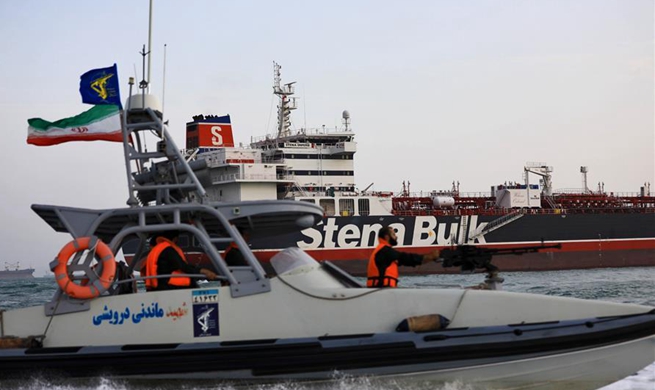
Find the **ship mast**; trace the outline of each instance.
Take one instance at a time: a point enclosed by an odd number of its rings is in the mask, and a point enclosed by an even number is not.
[[[279,138],[291,135],[290,132],[291,122],[290,117],[291,111],[297,108],[296,98],[291,96],[295,93],[294,82],[288,83],[281,86],[281,66],[274,61],[274,83],[273,87],[275,95],[279,96],[280,100],[278,107],[278,121],[277,138]]]

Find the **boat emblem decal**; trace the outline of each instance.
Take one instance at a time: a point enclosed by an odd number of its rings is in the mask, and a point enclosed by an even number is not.
[[[198,290],[192,292],[194,337],[219,336],[218,297],[218,290]]]

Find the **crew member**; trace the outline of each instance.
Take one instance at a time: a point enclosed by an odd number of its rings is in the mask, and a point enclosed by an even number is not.
[[[397,236],[395,230],[389,226],[383,226],[378,233],[378,238],[379,244],[370,256],[367,273],[367,287],[397,287],[399,274],[398,269],[398,265],[414,267],[429,262],[439,259],[439,250],[423,255],[407,253],[398,251],[391,247],[397,245]]]
[[[224,259],[228,266],[247,266],[248,264],[245,259],[243,254],[235,242],[231,242],[224,252]],[[249,231],[238,226],[237,229],[243,238],[246,243],[248,243],[250,236]]]
[[[176,274],[203,274],[207,280],[214,280],[218,277],[213,271],[188,264],[185,256],[181,248],[176,244],[179,233],[178,231],[157,232],[153,239],[154,246],[148,255],[146,262],[146,276],[150,276]],[[146,290],[166,290],[184,288],[198,288],[197,279],[184,276],[173,276],[169,278],[154,278],[145,280]]]

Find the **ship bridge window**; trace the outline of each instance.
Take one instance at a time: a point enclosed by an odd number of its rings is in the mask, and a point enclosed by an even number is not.
[[[334,216],[335,214],[335,203],[334,199],[320,199],[319,202],[319,206],[323,208],[326,216]]]
[[[370,213],[370,204],[369,199],[358,199],[358,203],[359,215],[364,216],[368,216]]]
[[[339,206],[340,212],[342,216],[347,216],[354,215],[354,199],[339,199]]]
[[[298,199],[301,201],[309,203],[315,204],[315,200],[313,199]]]

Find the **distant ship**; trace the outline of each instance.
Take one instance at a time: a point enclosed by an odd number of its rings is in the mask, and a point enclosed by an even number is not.
[[[19,263],[9,263],[5,262],[5,269],[0,271],[0,280],[9,279],[29,279],[34,278],[33,274],[35,270],[32,268],[20,269]]]

